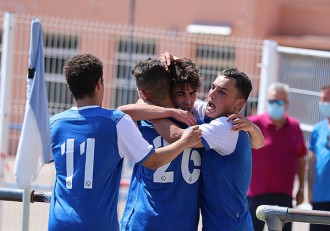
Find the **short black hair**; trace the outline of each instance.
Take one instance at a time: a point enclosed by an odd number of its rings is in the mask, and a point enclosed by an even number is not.
[[[218,77],[219,75],[232,78],[236,80],[236,87],[241,95],[240,96],[244,98],[247,101],[248,98],[250,93],[252,90],[252,84],[250,79],[247,74],[238,70],[237,68],[230,68],[221,71],[218,73]]]
[[[166,97],[170,97],[170,81],[169,72],[165,68],[164,64],[156,59],[152,59],[148,59],[143,61],[139,61],[136,65],[132,70],[132,74],[136,79],[136,84],[139,90],[142,90],[147,93],[151,101],[155,102],[159,102]]]

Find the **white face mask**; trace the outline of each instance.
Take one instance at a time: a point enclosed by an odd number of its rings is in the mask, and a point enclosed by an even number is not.
[[[319,110],[322,115],[327,118],[330,118],[330,103],[328,102],[319,102]]]

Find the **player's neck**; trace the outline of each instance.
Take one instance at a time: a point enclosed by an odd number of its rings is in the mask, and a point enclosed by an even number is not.
[[[157,103],[159,104],[156,105],[163,107],[174,107],[174,106],[171,100],[170,99],[167,99],[163,100]]]
[[[101,102],[98,100],[97,100],[94,98],[85,97],[85,98],[77,100],[76,101],[77,107],[82,107],[87,106],[96,105],[101,107],[102,106],[102,102]]]

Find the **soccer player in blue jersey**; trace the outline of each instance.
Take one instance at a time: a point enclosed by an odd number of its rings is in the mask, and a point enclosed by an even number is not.
[[[51,199],[48,230],[52,231],[57,230],[61,231],[88,230],[98,231],[109,230],[114,231],[119,230],[117,211],[118,195],[123,156],[133,161],[146,167],[145,170],[156,169],[170,162],[186,148],[199,142],[201,135],[197,125],[192,129],[186,129],[185,133],[180,141],[162,148],[153,148],[143,137],[130,117],[119,111],[102,108],[103,95],[104,91],[102,62],[94,56],[87,54],[75,56],[67,61],[64,66],[64,74],[70,90],[76,101],[77,106],[52,117],[50,123],[51,128],[52,148],[56,171],[56,178]]]
[[[236,230],[247,231],[253,230],[253,226],[247,203],[247,193],[251,177],[252,161],[251,146],[248,133],[244,131],[236,131],[231,129],[235,126],[230,123],[226,117],[230,114],[238,113],[244,105],[252,89],[252,85],[250,80],[246,74],[236,69],[228,69],[219,73],[212,85],[208,95],[208,102],[196,101],[194,110],[199,117],[209,124],[204,124],[201,129],[203,134],[202,143],[206,150],[202,158],[203,164],[202,173],[202,206],[203,230],[225,230],[232,231]],[[263,142],[263,138],[261,141],[256,147],[260,147]]]
[[[202,131],[202,143],[197,146],[204,146],[206,150],[202,155],[202,169],[201,206],[203,230],[224,230],[233,231],[239,230],[246,231],[253,230],[252,220],[248,210],[246,197],[251,175],[251,147],[258,148],[263,145],[263,137],[259,129],[252,123],[243,125],[241,122],[242,118],[238,113],[244,105],[252,89],[251,81],[246,74],[236,69],[228,69],[219,73],[212,85],[208,95],[208,102],[196,101],[194,107],[194,114],[204,120],[205,124],[199,126]],[[172,137],[179,137],[181,130],[172,125],[171,130]],[[250,143],[249,134],[252,139]]]
[[[229,120],[234,120],[234,124],[233,129],[236,130],[244,130],[249,131],[251,138],[251,142],[254,147],[258,147],[262,144],[263,137],[259,129],[252,123],[245,118],[238,114],[229,117]],[[196,99],[196,92],[190,90],[189,81],[185,89],[180,88],[172,88],[172,95],[173,101],[176,106],[187,110],[191,109]],[[148,113],[152,111],[153,116],[159,111],[161,115],[165,110],[165,108],[160,108],[156,106],[149,106],[144,109],[144,114]],[[230,126],[226,126],[219,129],[224,133],[227,133],[229,127],[231,129],[232,124],[230,122]],[[227,149],[228,143],[227,145],[224,139],[219,145]],[[215,131],[211,132],[215,139],[217,138],[216,136],[220,134]],[[163,135],[162,129],[158,129],[159,133]],[[136,110],[141,109],[141,107],[135,107]],[[154,122],[156,128],[158,122]],[[163,136],[166,137],[170,140],[166,135]],[[188,222],[185,219],[184,222]],[[203,168],[205,167],[203,163]],[[221,141],[221,137],[220,138]]]
[[[190,231],[197,230],[199,218],[199,206],[201,163],[201,149],[194,149],[188,148],[179,156],[169,163],[155,170],[150,170],[140,165],[135,165],[133,172],[126,206],[121,223],[121,230],[145,230],[169,231],[167,230]],[[171,71],[167,72],[164,65],[157,60],[146,60],[138,63],[133,70],[133,74],[136,79],[136,83],[142,98],[149,101],[154,104],[164,107],[162,113],[159,113],[159,117],[172,116],[189,124],[196,122],[194,117],[186,117],[187,111],[168,108],[173,106],[170,96],[170,80],[175,80],[170,76],[175,74],[180,73],[181,77],[186,77],[186,80],[171,82],[177,86],[186,87],[187,79],[190,83],[190,89],[194,96],[201,85],[201,79],[195,65],[189,60],[182,61],[178,66],[171,65]],[[144,119],[146,120],[136,121],[144,138],[155,147],[169,145],[156,131],[153,126],[152,121],[145,119],[154,119],[158,117],[150,116],[152,109],[139,115],[135,114],[126,105],[118,108],[130,114],[134,120]],[[181,128],[187,126],[180,124]],[[179,116],[174,116],[176,111]],[[172,113],[164,115],[171,111]]]

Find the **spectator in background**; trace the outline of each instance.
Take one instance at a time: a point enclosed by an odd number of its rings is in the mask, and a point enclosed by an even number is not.
[[[289,86],[286,84],[275,82],[268,87],[268,110],[265,114],[251,116],[248,118],[259,127],[265,138],[265,142],[262,148],[252,150],[252,178],[248,193],[249,210],[252,216],[255,231],[262,231],[264,227],[264,222],[260,220],[256,217],[256,210],[259,205],[275,205],[292,208],[292,197],[295,175],[298,174],[299,184],[298,191],[296,195],[297,206],[304,201],[304,184],[306,148],[302,132],[299,126],[299,122],[294,118],[289,116],[286,112],[288,108],[289,104],[288,98]],[[283,228],[284,231],[291,230],[291,223],[286,223]]]
[[[313,209],[316,210],[330,211],[330,165],[330,95],[330,85],[326,85],[321,88],[319,103],[319,111],[325,118],[324,120],[316,124],[312,132],[310,141],[309,146],[309,162],[308,187],[309,201],[312,205]],[[310,224],[310,231],[323,231],[330,230],[330,226],[326,225]]]

